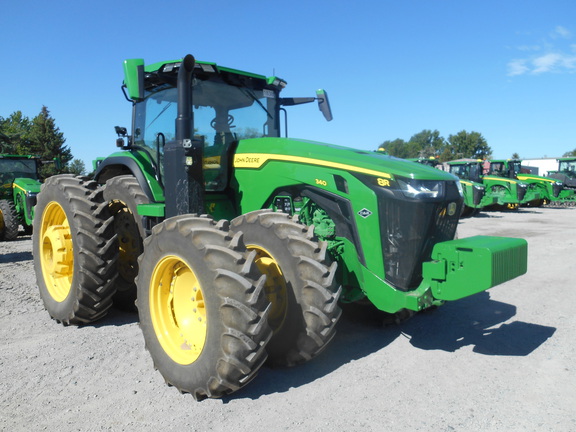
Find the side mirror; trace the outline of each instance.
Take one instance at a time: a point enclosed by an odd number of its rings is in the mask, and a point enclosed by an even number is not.
[[[319,110],[321,111],[327,121],[331,121],[333,118],[329,101],[327,93],[324,89],[320,89],[316,91],[318,103]]]
[[[144,98],[144,59],[129,59],[124,61],[124,84],[127,88],[129,97],[133,100],[139,100]]]

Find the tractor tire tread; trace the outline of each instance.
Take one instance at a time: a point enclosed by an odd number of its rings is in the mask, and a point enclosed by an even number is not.
[[[190,393],[197,400],[222,397],[242,387],[253,379],[267,358],[265,346],[273,334],[267,323],[269,305],[264,294],[264,276],[260,275],[254,263],[254,255],[247,252],[242,241],[230,235],[227,222],[216,222],[206,216],[184,215],[171,218],[153,228],[152,235],[144,241],[144,254],[139,257],[139,266],[147,275],[150,267],[149,257],[169,253],[172,245],[168,240],[161,240],[168,233],[183,238],[189,246],[202,255],[203,268],[192,270],[208,272],[212,281],[209,288],[217,300],[219,323],[215,324],[221,328],[216,345],[217,357],[196,360],[204,363],[198,367],[211,371],[179,383],[177,369],[158,346],[148,312],[141,313],[150,306],[142,303],[148,287],[143,279],[149,277],[138,274],[136,281],[138,288],[138,308],[141,314],[140,324],[146,340],[146,348],[152,356],[155,367],[164,377],[167,384],[175,387],[182,393]]]
[[[295,343],[290,349],[282,353],[275,354],[271,345],[269,345],[269,359],[272,364],[282,366],[293,366],[310,360],[322,352],[333,338],[336,332],[336,325],[341,315],[341,310],[338,303],[342,288],[336,283],[335,276],[337,264],[329,259],[325,243],[317,240],[313,233],[314,227],[298,223],[297,219],[283,213],[266,210],[259,210],[240,216],[231,222],[232,229],[241,232],[243,224],[258,224],[266,229],[277,238],[278,242],[284,242],[296,265],[296,272],[301,280],[302,286],[301,292],[297,294],[305,323],[303,330],[297,335]],[[247,244],[251,242],[246,238]]]
[[[17,239],[20,222],[14,203],[12,201],[4,200],[0,200],[0,216],[2,219],[2,225],[0,228],[0,240],[11,241]]]
[[[117,248],[115,236],[112,229],[113,218],[106,210],[102,195],[102,191],[96,182],[85,178],[71,175],[56,175],[46,180],[39,195],[37,209],[41,209],[48,203],[41,192],[54,190],[61,206],[67,211],[74,240],[73,249],[77,251],[74,266],[75,270],[70,295],[74,296],[71,306],[57,314],[48,306],[45,296],[49,296],[45,288],[41,290],[45,306],[54,320],[65,325],[81,325],[93,322],[105,316],[112,304],[116,274],[115,252]],[[42,215],[37,212],[33,237],[33,249],[39,249]],[[35,262],[38,286],[44,286],[39,255],[39,250],[34,250]]]

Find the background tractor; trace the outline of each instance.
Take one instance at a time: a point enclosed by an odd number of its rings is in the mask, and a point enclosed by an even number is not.
[[[560,192],[559,196],[560,202],[572,205],[576,204],[576,157],[567,157],[558,159],[558,171],[548,171],[547,176],[557,181],[561,182],[564,189]]]
[[[32,233],[32,224],[37,194],[40,190],[40,183],[38,175],[38,169],[41,162],[39,157],[15,155],[0,154],[0,240],[14,240],[18,236],[20,224],[24,227],[24,232],[28,234]]]
[[[557,179],[563,183],[566,188],[576,190],[576,157],[566,157],[558,159],[558,171],[548,171],[548,177]]]
[[[325,91],[308,98],[281,97],[286,81],[194,60],[190,54],[183,59],[145,65],[142,59],[125,60],[123,90],[133,109],[132,132],[116,127],[118,151],[99,161],[93,180],[67,175],[49,177],[38,197],[34,227],[34,262],[40,294],[51,317],[64,324],[81,325],[103,317],[113,303],[127,307],[136,302],[146,347],[166,382],[199,399],[227,395],[248,383],[267,359],[272,364],[290,366],[310,360],[322,352],[334,336],[342,302],[363,302],[389,313],[420,310],[480,292],[526,272],[527,245],[524,239],[481,236],[453,241],[463,200],[458,179],[448,173],[381,154],[280,136],[287,127],[284,107],[317,101],[327,120],[332,119]]]
[[[573,192],[568,192],[564,191],[564,187],[561,181],[555,180],[551,178],[536,175],[522,171],[521,160],[515,159],[507,159],[505,160],[490,160],[490,174],[497,176],[520,180],[526,183],[539,192],[539,197],[527,203],[529,205],[538,207],[551,202],[557,202],[564,201],[569,195],[573,195]]]
[[[479,160],[457,160],[447,162],[450,172],[458,176],[462,180],[480,183],[484,186],[485,191],[482,203],[484,208],[493,206],[502,207],[512,210],[516,210],[522,205],[539,198],[539,194],[535,191],[534,187],[515,179],[504,178],[496,175],[483,174],[483,161]]]
[[[469,217],[475,215],[484,207],[492,205],[497,201],[495,197],[486,196],[484,185],[480,182],[469,180],[466,171],[470,169],[468,165],[462,164],[464,165],[457,165],[451,173],[457,176],[460,180],[464,200],[462,210],[461,217]],[[407,159],[415,162],[433,167],[437,167],[440,163],[437,159],[433,157],[421,158]]]

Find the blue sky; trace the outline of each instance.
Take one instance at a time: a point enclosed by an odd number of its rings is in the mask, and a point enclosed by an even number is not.
[[[265,75],[277,75],[289,82],[283,96],[313,96],[317,88],[327,89],[335,119],[326,123],[314,104],[288,108],[290,136],[371,150],[387,139],[407,139],[424,129],[437,129],[445,137],[463,130],[481,132],[497,158],[509,157],[516,151],[522,158],[556,157],[576,148],[576,3],[572,0],[474,0],[281,1],[174,1],[74,1],[2,0],[0,19],[0,116],[6,117],[18,109],[31,118],[46,104],[76,158],[82,159],[89,168],[94,157],[107,155],[115,150],[114,125],[130,126],[130,105],[121,94],[122,63],[125,58],[143,58],[148,63],[177,58],[191,52],[197,59]]]

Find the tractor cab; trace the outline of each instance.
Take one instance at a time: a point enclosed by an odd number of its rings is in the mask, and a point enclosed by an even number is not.
[[[572,176],[576,176],[576,158],[564,158],[559,160],[559,171],[572,174]]]
[[[303,98],[280,98],[280,92],[286,85],[285,81],[276,77],[268,77],[219,66],[213,63],[193,62],[189,90],[190,90],[191,116],[186,120],[193,129],[188,146],[201,148],[203,179],[206,192],[224,191],[227,187],[232,153],[239,140],[251,138],[280,137],[280,114],[284,106],[302,104],[317,101],[327,120],[332,118],[326,93],[322,90],[317,90],[317,97]],[[120,146],[126,149],[138,149],[148,154],[154,162],[157,179],[162,183],[165,176],[165,150],[177,140],[175,119],[179,116],[178,110],[179,102],[178,77],[183,61],[157,63],[144,67],[142,61],[138,59],[125,61],[125,95],[133,104],[133,132],[131,136],[123,135],[128,138],[127,146],[122,138]],[[287,119],[284,114],[284,127],[287,131]]]
[[[467,162],[455,163],[449,163],[449,172],[464,180],[468,180],[479,183],[482,183],[482,167],[481,162],[471,162],[465,161]]]
[[[11,189],[13,181],[17,178],[26,178],[36,180],[38,180],[37,167],[37,159],[28,156],[6,155],[0,155],[0,187],[3,189]]]
[[[225,189],[228,163],[228,150],[232,144],[241,139],[279,135],[277,108],[279,86],[268,85],[266,80],[247,76],[227,74],[228,80],[224,80],[213,65],[204,65],[196,75],[192,83],[192,109],[194,120],[193,140],[203,146],[206,189],[210,191],[219,191]],[[173,76],[159,71],[146,75],[144,97],[135,103],[133,142],[135,146],[144,148],[152,154],[159,170],[160,177],[164,177],[164,150],[167,143],[173,142],[176,138],[175,124],[174,120],[177,116],[178,91],[173,82]]]
[[[501,177],[505,177],[513,179],[517,179],[519,174],[521,173],[521,161],[514,159],[512,160],[491,160],[490,163],[489,174]]]

